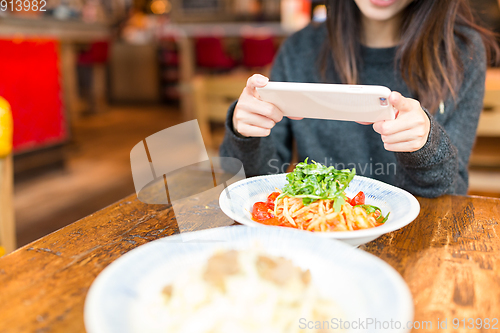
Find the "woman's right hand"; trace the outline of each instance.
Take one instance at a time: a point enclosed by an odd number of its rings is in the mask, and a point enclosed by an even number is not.
[[[242,136],[249,137],[265,137],[269,135],[271,130],[275,124],[283,119],[283,112],[274,105],[270,103],[260,100],[256,88],[265,87],[270,80],[266,77],[259,74],[255,74],[248,79],[247,84],[242,93],[235,108],[233,116],[233,129]]]

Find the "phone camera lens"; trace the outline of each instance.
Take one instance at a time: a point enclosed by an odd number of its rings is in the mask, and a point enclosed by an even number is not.
[[[388,104],[388,102],[386,98],[382,97],[380,99],[379,97],[380,103],[380,105],[385,106],[389,105]]]

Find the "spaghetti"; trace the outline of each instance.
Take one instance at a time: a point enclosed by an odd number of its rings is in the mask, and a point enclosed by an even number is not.
[[[324,232],[333,231],[350,231],[375,227],[379,226],[386,222],[389,215],[383,216],[380,208],[365,204],[365,195],[361,190],[352,200],[346,196],[344,191],[348,186],[355,174],[355,170],[337,170],[333,167],[327,167],[318,163],[308,164],[307,161],[298,164],[293,172],[287,175],[288,184],[281,190],[271,193],[268,197],[266,202],[258,202],[254,204],[252,211],[252,220],[269,225],[275,225],[295,228],[303,230]]]
[[[353,200],[350,200],[342,205],[340,211],[336,212],[334,209],[334,200],[318,200],[308,205],[304,205],[302,198],[295,198],[287,196],[279,197],[280,192],[273,192],[269,197],[276,198],[272,205],[268,205],[270,201],[266,202],[259,202],[253,205],[252,218],[256,221],[263,224],[289,227],[303,230],[319,232],[338,231],[348,231],[371,228],[382,225],[385,221],[379,209],[374,209],[364,203],[357,205],[352,205]]]

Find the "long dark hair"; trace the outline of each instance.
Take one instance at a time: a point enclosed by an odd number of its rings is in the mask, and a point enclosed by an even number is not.
[[[424,106],[434,113],[437,109],[440,102],[446,100],[450,95],[455,99],[462,80],[462,65],[455,39],[455,35],[469,44],[468,37],[459,31],[458,26],[469,27],[477,31],[481,36],[485,45],[489,64],[498,64],[500,60],[500,54],[498,45],[492,32],[476,24],[469,4],[467,0],[414,0],[402,12],[400,39],[397,49],[397,56],[399,69],[408,87],[417,97]],[[327,23],[329,37],[321,55],[322,70],[326,72],[326,61],[327,57],[333,57],[334,66],[343,83],[356,84],[358,80],[362,33],[361,12],[353,0],[326,0],[328,14]]]

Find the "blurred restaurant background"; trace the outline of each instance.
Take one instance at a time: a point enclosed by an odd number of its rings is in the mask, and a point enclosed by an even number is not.
[[[282,41],[289,35],[308,24],[326,20],[326,10],[322,0],[48,0],[31,2],[40,6],[15,10],[8,1],[0,1],[0,98],[0,108],[12,109],[13,127],[12,151],[0,148],[0,234],[16,234],[16,246],[21,246],[88,215],[134,192],[129,156],[130,151],[135,144],[155,132],[191,119],[198,119],[209,154],[216,156],[224,131],[223,123],[228,105],[238,98],[249,76],[255,73],[268,74],[274,57]],[[476,144],[470,164],[470,194],[500,197],[500,70],[493,68],[488,71],[484,111],[481,117]],[[498,0],[475,0],[471,3],[486,26],[500,33],[500,13]],[[9,123],[0,110],[0,132],[8,130]]]

